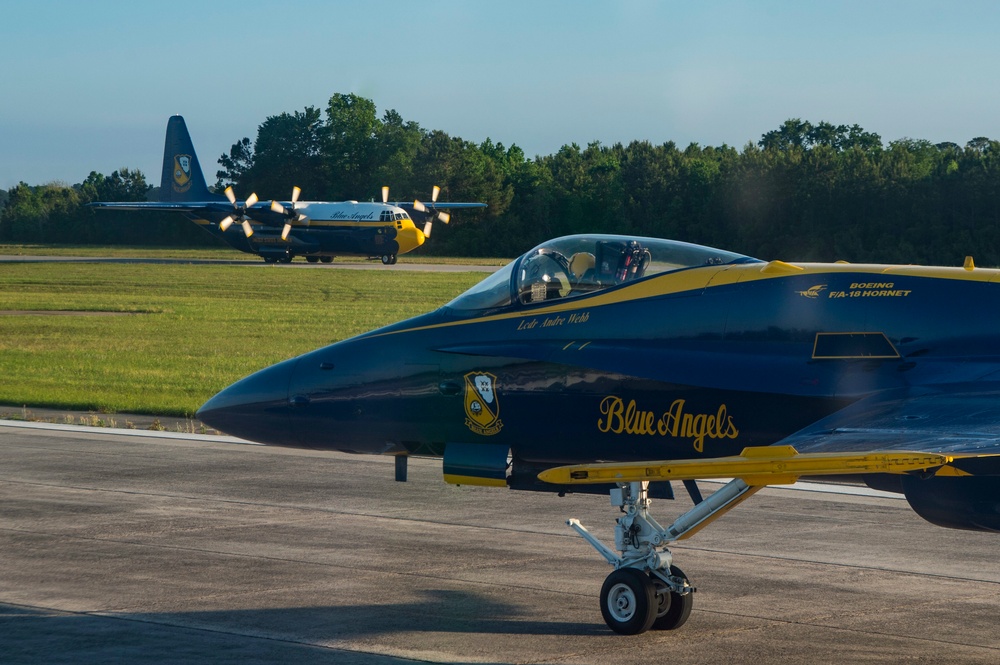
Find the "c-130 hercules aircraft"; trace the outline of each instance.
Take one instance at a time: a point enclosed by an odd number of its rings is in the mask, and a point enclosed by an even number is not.
[[[574,519],[568,523],[614,567],[600,591],[601,612],[610,629],[625,634],[680,627],[691,613],[694,587],[674,561],[669,545],[690,536],[768,484],[789,484],[801,477],[831,475],[904,495],[918,515],[943,527],[997,532],[1000,524],[1000,270],[941,267],[767,262],[722,250],[662,239],[580,234],[556,239],[534,248],[438,310],[312,351],[254,373],[212,397],[197,413],[203,421],[227,433],[266,444],[396,456],[397,479],[405,479],[407,455],[442,457],[445,481],[534,491],[608,493],[623,514],[616,521],[614,550],[598,540]],[[650,497],[672,498],[671,480],[682,481],[696,505],[665,527],[651,516]],[[702,498],[697,479],[732,478],[716,492]]]
[[[238,202],[232,187],[225,188],[225,196],[209,192],[184,119],[176,114],[168,120],[158,202],[95,202],[88,205],[100,210],[148,211],[153,210],[178,212],[236,249],[261,256],[268,263],[289,263],[296,256],[304,256],[308,261],[329,263],[338,255],[356,255],[381,259],[383,264],[395,264],[398,256],[420,247],[430,236],[434,220],[449,223],[450,215],[437,209],[486,208],[484,203],[436,202],[440,190],[436,185],[432,190],[430,205],[419,201],[388,203],[388,187],[382,187],[382,203],[350,201],[334,202],[298,200],[301,190],[294,186],[290,201],[274,201],[262,204],[254,193],[244,202]],[[422,222],[422,228],[416,228],[415,220]]]

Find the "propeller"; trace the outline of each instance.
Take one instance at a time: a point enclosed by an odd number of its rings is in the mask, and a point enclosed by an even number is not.
[[[287,208],[277,201],[273,200],[271,202],[270,209],[274,212],[285,215],[288,219],[283,228],[281,236],[282,240],[287,240],[288,235],[292,227],[292,222],[303,223],[308,226],[310,219],[304,214],[298,213],[296,207],[301,188],[297,186],[292,188],[291,209]]]
[[[226,188],[224,193],[234,208],[234,214],[229,215],[220,222],[219,227],[221,231],[225,231],[236,221],[240,221],[246,237],[252,236],[253,231],[247,219],[246,214],[247,210],[258,202],[258,196],[254,193],[241,205],[237,203],[235,194],[231,186]]]
[[[431,204],[430,208],[416,199],[413,205],[414,209],[422,213],[429,215],[430,217],[425,224],[423,233],[428,238],[431,236],[432,224],[435,219],[439,220],[446,224],[450,222],[450,216],[448,213],[437,211],[434,206],[440,192],[440,187],[436,185],[432,188]],[[387,192],[384,187],[384,195],[387,196]]]

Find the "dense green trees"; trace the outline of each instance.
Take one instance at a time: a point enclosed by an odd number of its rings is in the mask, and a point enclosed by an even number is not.
[[[154,191],[147,184],[141,171],[124,168],[107,176],[92,171],[83,183],[70,187],[58,184],[50,184],[34,187],[22,182],[8,192],[6,202],[0,215],[0,241],[30,243],[161,245],[191,245],[217,242],[195,225],[183,221],[179,216],[165,213],[96,213],[84,205],[92,201],[143,201]]]
[[[262,199],[287,199],[293,184],[303,188],[303,200],[377,199],[381,185],[390,185],[393,201],[428,197],[432,184],[441,185],[443,199],[487,202],[489,209],[458,213],[449,228],[436,228],[434,240],[420,252],[468,255],[514,255],[548,238],[575,232],[628,233],[666,237],[719,246],[765,258],[956,264],[972,253],[980,265],[1000,265],[1000,142],[977,136],[963,145],[910,139],[888,142],[860,127],[791,119],[742,148],[648,143],[565,145],[554,154],[528,159],[520,148],[487,140],[478,144],[422,127],[389,109],[379,118],[373,101],[351,94],[335,94],[324,110],[313,107],[266,118],[253,141],[241,138],[219,161],[217,188],[233,183],[241,197],[255,190]],[[0,239],[51,242],[194,242],[208,237],[181,220],[116,221],[80,207],[89,200],[140,200],[148,188],[141,173],[123,169],[107,177],[94,173],[74,188],[19,185],[10,191],[0,221]]]

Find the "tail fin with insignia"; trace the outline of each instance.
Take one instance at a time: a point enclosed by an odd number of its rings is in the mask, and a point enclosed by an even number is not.
[[[223,196],[211,193],[208,188],[183,117],[175,114],[168,121],[164,151],[159,200],[165,202],[177,202],[227,200]]]

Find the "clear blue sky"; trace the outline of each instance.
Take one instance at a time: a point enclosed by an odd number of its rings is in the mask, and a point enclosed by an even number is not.
[[[906,137],[960,143],[981,135],[1000,140],[1000,3],[902,1],[786,2],[737,0],[694,2],[543,0],[487,2],[376,0],[355,1],[140,2],[0,0],[0,189],[18,183],[81,182],[92,169],[107,174],[123,166],[140,169],[158,185],[164,130],[169,114],[184,114],[207,176],[213,181],[219,156],[271,115],[325,105],[331,94],[352,92],[373,99],[380,113],[395,108],[405,119],[476,142],[487,139],[521,146],[529,156],[552,153],[566,143],[645,141],[744,146],[791,117],[861,126],[888,141]]]

